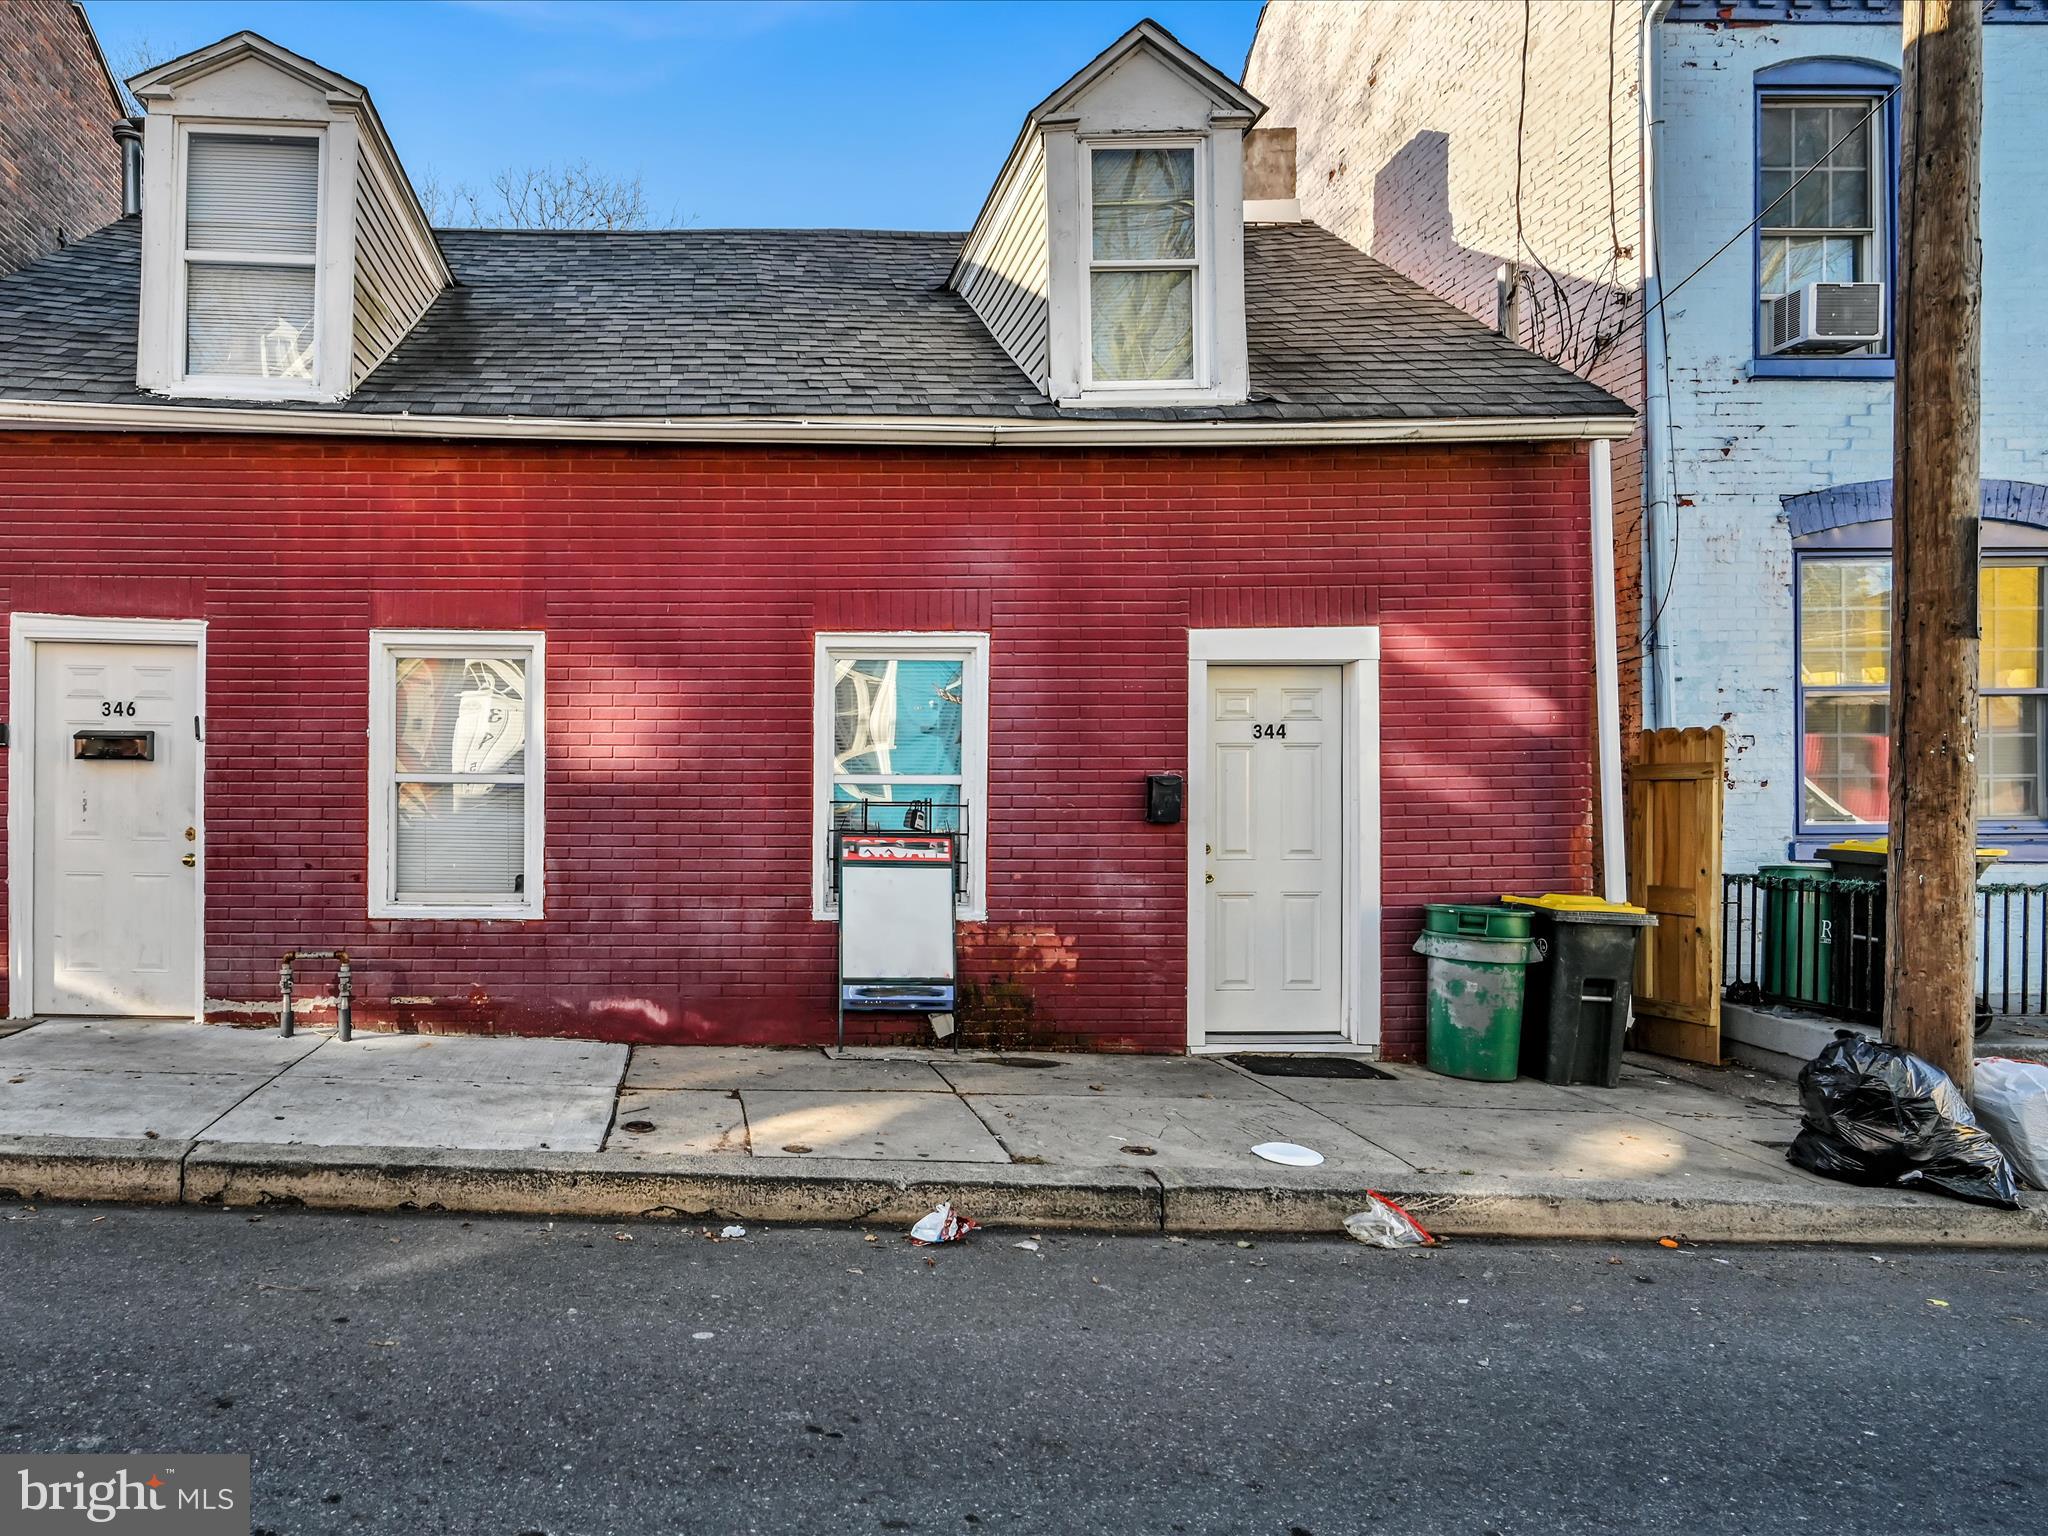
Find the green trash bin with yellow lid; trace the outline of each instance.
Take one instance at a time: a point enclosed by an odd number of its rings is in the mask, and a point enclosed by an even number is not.
[[[1502,906],[1446,903],[1426,905],[1423,931],[1413,948],[1426,959],[1426,1061],[1431,1071],[1478,1081],[1511,1081],[1518,1075],[1526,973],[1533,953],[1530,915]]]
[[[1633,981],[1639,937],[1658,920],[1641,907],[1577,893],[1548,893],[1535,896],[1505,895],[1504,905],[1530,913],[1535,952],[1527,979],[1527,997],[1520,1040],[1520,1063],[1523,1074],[1554,1084],[1582,1084],[1612,1088],[1618,1085],[1625,1033],[1632,1015]]]

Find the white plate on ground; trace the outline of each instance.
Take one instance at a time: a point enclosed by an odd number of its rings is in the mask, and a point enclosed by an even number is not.
[[[1300,1145],[1286,1142],[1269,1142],[1256,1145],[1250,1150],[1257,1156],[1270,1162],[1291,1166],[1310,1167],[1322,1164],[1325,1160],[1321,1153]]]

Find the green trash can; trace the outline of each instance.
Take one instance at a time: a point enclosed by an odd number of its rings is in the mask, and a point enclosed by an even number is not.
[[[1761,866],[1757,874],[1775,882],[1766,892],[1763,989],[1770,996],[1791,1001],[1828,1005],[1834,1000],[1835,899],[1831,888],[1838,876],[1827,865],[1784,863]]]
[[[1532,912],[1536,953],[1527,978],[1527,999],[1521,1032],[1522,1073],[1556,1085],[1581,1084],[1617,1088],[1625,1036],[1632,1012],[1633,981],[1640,934],[1658,921],[1643,909],[1586,895],[1552,893],[1536,897],[1506,896],[1503,901]]]
[[[1413,948],[1426,958],[1426,1062],[1431,1070],[1450,1076],[1482,1081],[1511,1081],[1517,1076],[1527,968],[1534,950],[1528,913],[1491,905],[1432,904],[1426,907],[1424,930]]]

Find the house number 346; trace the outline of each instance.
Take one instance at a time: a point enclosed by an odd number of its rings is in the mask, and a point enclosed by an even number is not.
[[[102,701],[101,712],[103,717],[134,717],[137,713],[137,704],[133,701]]]
[[[1254,724],[1253,733],[1254,739],[1284,739],[1288,733],[1285,723],[1279,724]]]

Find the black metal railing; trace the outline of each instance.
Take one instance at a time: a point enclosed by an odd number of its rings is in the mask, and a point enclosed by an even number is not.
[[[1881,881],[1839,880],[1803,875],[1738,874],[1725,876],[1722,909],[1725,992],[1730,1001],[1782,1004],[1862,1022],[1877,1022],[1881,1014],[1885,953],[1885,887]],[[1980,1015],[2048,1016],[2048,885],[1994,885],[1980,888],[1978,900],[1978,1004]]]

